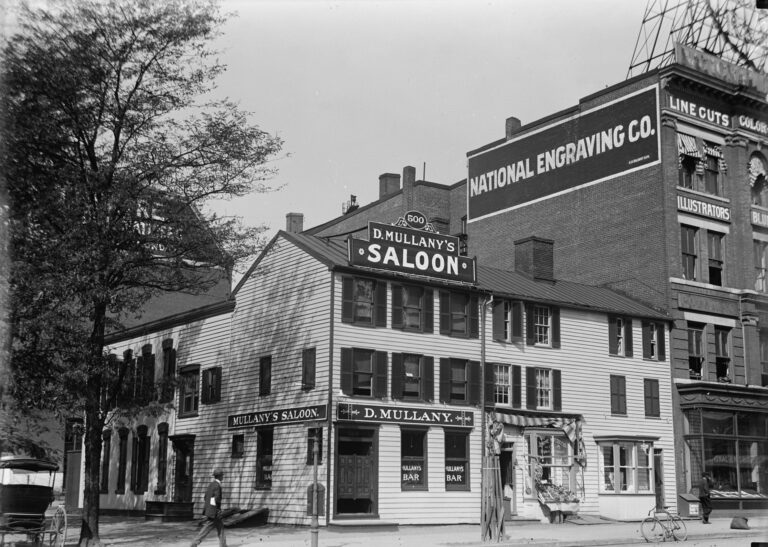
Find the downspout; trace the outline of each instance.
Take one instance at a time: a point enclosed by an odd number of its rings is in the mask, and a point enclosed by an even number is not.
[[[334,326],[335,312],[335,273],[331,268],[330,273],[330,283],[331,287],[330,296],[330,311],[328,361],[328,400],[327,433],[326,450],[327,454],[326,461],[326,509],[325,513],[326,527],[330,522],[331,467],[333,462],[331,458],[332,452],[331,447],[332,447],[333,387]]]

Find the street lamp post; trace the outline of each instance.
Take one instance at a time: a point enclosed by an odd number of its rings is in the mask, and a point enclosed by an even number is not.
[[[318,547],[318,542],[319,525],[318,518],[318,464],[319,446],[320,428],[315,428],[313,438],[313,476],[312,499],[312,515],[310,531],[311,547]]]

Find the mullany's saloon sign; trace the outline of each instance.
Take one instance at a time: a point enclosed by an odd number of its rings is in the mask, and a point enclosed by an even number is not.
[[[228,415],[227,424],[228,429],[232,429],[248,427],[272,425],[280,425],[292,423],[326,420],[327,416],[327,405],[311,405],[313,406],[297,407],[251,412],[250,413],[235,415]]]
[[[470,411],[461,411],[447,410],[442,408],[436,409],[429,409],[413,407],[389,406],[382,406],[351,403],[338,403],[337,410],[337,418],[340,420],[362,422],[385,423],[393,423],[409,425],[426,425],[460,427],[474,427],[474,414]]]
[[[578,113],[563,120],[534,129],[508,141],[468,154],[468,220],[473,221],[594,184],[659,163],[660,157],[658,86],[654,85],[587,111]]]
[[[394,225],[369,222],[368,241],[352,238],[348,238],[348,258],[351,265],[360,266],[402,273],[419,275],[469,283],[476,283],[476,265],[474,259],[459,255],[459,238],[437,233],[419,212],[409,212]]]

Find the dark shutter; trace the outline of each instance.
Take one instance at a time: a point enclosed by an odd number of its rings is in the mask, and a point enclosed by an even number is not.
[[[469,326],[469,334],[470,338],[479,338],[479,308],[478,298],[475,294],[469,297],[469,308],[468,312]]]
[[[617,334],[618,334],[617,318],[613,316],[608,316],[609,336],[609,354],[615,355],[618,354]]]
[[[534,328],[534,305],[531,303],[525,303],[526,327],[526,345],[535,345]]]
[[[221,399],[221,394],[222,372],[222,368],[217,366],[214,370],[214,401],[211,402],[219,402]]]
[[[645,415],[651,417],[656,417],[660,416],[659,399],[659,387],[658,380],[652,379],[644,379],[644,389],[645,411]]]
[[[512,365],[512,404],[513,408],[521,408],[521,365]]]
[[[482,381],[479,361],[468,361],[467,365],[468,367],[467,375],[468,379],[468,394],[469,404],[473,405],[480,403],[481,381]]]
[[[562,400],[561,377],[561,371],[557,369],[553,369],[551,372],[552,376],[553,411],[562,411]]]
[[[610,375],[611,389],[611,412],[614,414],[626,414],[626,402],[625,379],[623,376]]]
[[[138,493],[138,485],[137,480],[138,476],[139,456],[139,443],[137,435],[134,432],[132,440],[132,452],[131,465],[130,486],[130,490],[135,493]]]
[[[354,319],[354,302],[353,298],[354,284],[354,279],[350,277],[342,277],[342,322],[351,323]]]
[[[550,307],[551,311],[552,343],[552,348],[561,348],[560,331],[560,309],[557,307]]]
[[[493,339],[497,341],[506,341],[506,338],[504,330],[505,308],[505,301],[501,300],[495,300],[492,309],[492,323]]]
[[[150,463],[150,458],[151,448],[150,444],[151,440],[150,436],[146,432],[142,439],[143,449],[142,458],[143,456],[140,490],[142,493],[147,491],[148,487]]]
[[[659,360],[665,360],[665,344],[666,324],[662,323],[656,323],[657,341],[657,352]]]
[[[451,359],[447,358],[440,358],[440,402],[446,403],[450,401],[451,375]]]
[[[526,367],[526,408],[531,409],[537,409],[537,397],[536,374],[536,367]]]
[[[451,334],[450,298],[450,293],[445,291],[440,291],[439,295],[440,301],[440,334],[447,335]]]
[[[511,320],[512,340],[518,340],[522,338],[523,324],[523,307],[521,302],[517,301],[513,301],[511,304],[511,315],[510,322]]]
[[[351,396],[353,391],[353,350],[350,348],[342,348],[341,351],[340,387],[343,393]]]
[[[202,371],[202,391],[200,400],[202,404],[207,404],[211,402],[210,397],[211,373],[212,369],[207,369]]]
[[[403,355],[399,353],[392,353],[392,366],[391,395],[392,399],[402,399],[403,397],[404,374],[403,359]]]
[[[630,318],[626,318],[625,321],[624,335],[625,345],[625,356],[629,357],[633,357],[633,334],[632,321]]]
[[[495,400],[494,394],[495,388],[495,364],[486,362],[485,365],[485,401],[486,405],[493,405]]]
[[[307,390],[314,389],[315,385],[316,356],[316,352],[315,348],[307,348],[302,351],[302,389]]]
[[[384,398],[387,394],[387,372],[388,356],[387,352],[376,351],[373,355],[374,363],[374,377],[373,396],[379,398]]]
[[[403,289],[402,285],[392,284],[392,307],[391,313],[392,317],[391,321],[393,329],[401,329],[404,327],[403,316]]]
[[[434,334],[434,290],[430,287],[426,287],[424,290],[424,299],[423,314],[424,320],[423,331],[430,334]]]
[[[424,400],[429,402],[434,401],[434,358],[431,356],[424,356],[422,359],[422,375],[423,397]]]
[[[387,295],[387,283],[384,281],[376,281],[374,289],[375,326],[380,327],[386,327],[387,311],[386,307]]]
[[[642,321],[642,336],[643,354],[643,358],[647,359],[651,358],[651,323],[646,321]]]

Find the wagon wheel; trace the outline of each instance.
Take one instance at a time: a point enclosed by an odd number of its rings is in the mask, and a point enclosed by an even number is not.
[[[47,532],[48,536],[47,546],[63,547],[66,541],[67,525],[67,517],[66,512],[63,506],[58,506],[51,520],[51,522]]]

